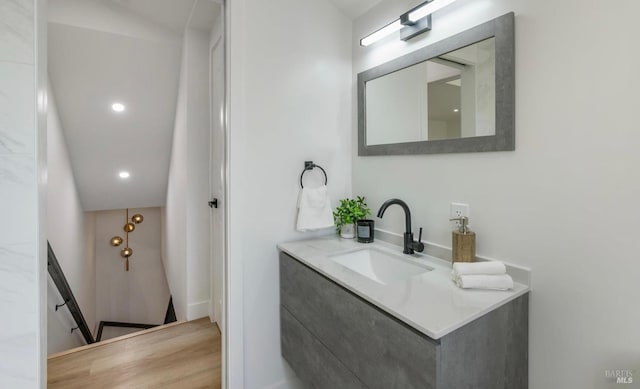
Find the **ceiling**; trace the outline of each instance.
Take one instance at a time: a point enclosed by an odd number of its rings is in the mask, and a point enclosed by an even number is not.
[[[333,4],[352,20],[362,15],[367,11],[382,1],[383,0],[330,0]]]
[[[220,1],[212,0],[105,0],[146,19],[166,27],[179,34],[182,34],[187,24],[192,28],[206,29],[210,29],[212,24],[220,13],[220,9],[217,5]]]
[[[181,34],[184,30],[185,26],[190,15],[195,0],[107,0],[107,2],[118,5],[136,15],[140,16],[170,29],[176,33]]]
[[[164,206],[165,200],[180,69],[182,35],[193,9],[197,8],[193,23],[197,26],[211,26],[217,15],[217,6],[209,0],[49,0],[48,64],[52,90],[63,128],[80,198],[86,211],[155,206]],[[115,102],[121,102],[127,107],[123,113],[115,113],[110,106]],[[123,170],[130,171],[131,177],[125,181],[117,176]]]

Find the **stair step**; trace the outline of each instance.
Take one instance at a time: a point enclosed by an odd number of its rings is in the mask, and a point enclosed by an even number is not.
[[[222,360],[221,349],[222,339],[215,324],[206,317],[188,322],[173,323],[117,338],[107,340],[98,344],[86,346],[72,350],[64,356],[53,356],[49,358],[47,366],[47,380],[49,389],[92,388],[206,388],[221,389],[221,366]]]
[[[76,352],[83,351],[124,340],[134,337],[151,333],[157,331],[173,327],[187,323],[187,321],[179,321],[171,323],[162,325],[148,329],[142,330],[129,334],[86,345],[71,349],[52,354],[48,356],[48,360],[68,355]]]

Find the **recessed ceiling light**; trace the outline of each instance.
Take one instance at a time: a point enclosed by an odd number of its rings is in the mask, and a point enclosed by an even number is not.
[[[111,107],[112,107],[113,111],[118,112],[122,112],[125,110],[125,106],[121,103],[113,103]]]
[[[458,110],[460,109],[456,108],[452,111],[456,113],[460,111]]]
[[[125,179],[123,178],[128,178],[130,177],[130,173],[126,171],[122,171],[120,172],[119,173],[119,177]]]

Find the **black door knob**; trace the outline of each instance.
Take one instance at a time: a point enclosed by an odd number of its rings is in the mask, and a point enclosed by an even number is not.
[[[215,198],[213,200],[208,202],[209,207],[212,208],[218,208],[218,200],[219,199]]]

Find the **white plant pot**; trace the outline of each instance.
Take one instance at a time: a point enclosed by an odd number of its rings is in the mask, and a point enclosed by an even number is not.
[[[341,231],[340,236],[345,239],[352,239],[355,237],[354,228],[354,224],[350,224],[348,225],[344,225],[341,227]]]

